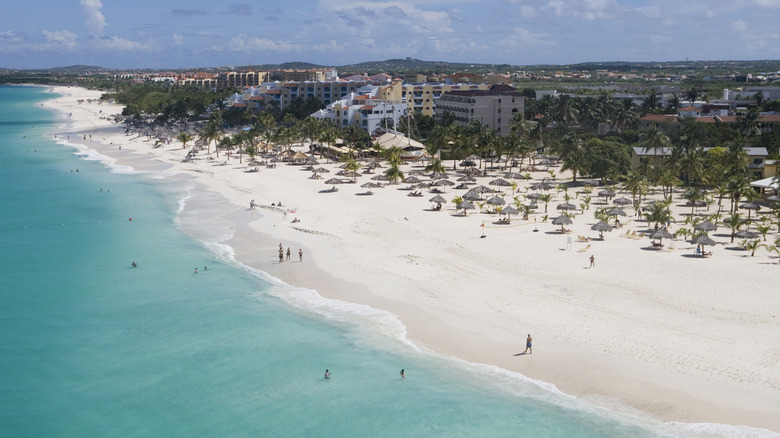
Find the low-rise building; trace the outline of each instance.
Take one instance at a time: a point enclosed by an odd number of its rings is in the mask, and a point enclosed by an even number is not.
[[[474,120],[495,130],[502,135],[509,133],[509,127],[514,116],[524,114],[524,96],[511,87],[498,85],[487,90],[451,91],[443,94],[437,103],[435,113],[437,118],[441,117],[443,113],[448,112],[454,115],[456,124],[466,126]]]

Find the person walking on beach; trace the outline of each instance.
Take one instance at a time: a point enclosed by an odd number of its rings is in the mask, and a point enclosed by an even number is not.
[[[282,263],[284,260],[284,253],[282,249],[280,248],[278,253],[279,255],[279,263]]]
[[[286,253],[286,260],[289,261],[291,257],[291,250],[288,246]]]
[[[594,255],[591,255],[589,259],[590,263],[590,268],[596,267],[595,266],[595,260]]]
[[[527,337],[526,344],[526,348],[523,354],[527,353],[532,354],[532,338],[530,334],[528,334]]]
[[[302,262],[302,258],[303,254],[302,249],[299,249],[299,262]]]

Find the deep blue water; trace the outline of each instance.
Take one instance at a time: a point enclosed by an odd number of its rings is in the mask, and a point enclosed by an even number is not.
[[[230,251],[218,242],[231,234],[230,226],[207,210],[180,208],[182,198],[194,205],[214,205],[208,193],[195,193],[187,180],[116,171],[98,160],[84,160],[84,151],[62,144],[67,118],[40,107],[38,103],[53,96],[41,87],[0,87],[0,394],[0,437],[103,437],[292,436],[333,437],[395,436],[576,437],[732,436],[738,429],[718,426],[662,424],[588,406],[545,385],[499,370],[443,358],[420,351],[387,332],[387,327],[402,329],[390,314],[322,299],[313,291],[302,291],[278,283],[231,260]],[[297,308],[286,296],[302,297],[313,305]],[[200,228],[199,241],[182,231]],[[321,378],[326,367],[333,371],[331,380]],[[397,374],[405,367],[407,379]]]

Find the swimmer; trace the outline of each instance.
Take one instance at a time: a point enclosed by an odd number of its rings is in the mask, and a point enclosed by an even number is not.
[[[331,375],[330,371],[327,369],[326,369],[324,377],[326,379],[330,379],[330,375]]]
[[[198,274],[198,270],[199,269],[195,268],[194,274]]]
[[[134,261],[130,264],[134,267],[137,267],[137,263]]]
[[[403,368],[400,372],[400,376],[405,379],[405,371]]]

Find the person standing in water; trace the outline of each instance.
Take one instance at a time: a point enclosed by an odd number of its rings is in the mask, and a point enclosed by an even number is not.
[[[330,379],[330,373],[329,369],[326,369],[324,377],[326,379]]]
[[[405,369],[402,369],[400,372],[400,376],[405,379]]]

